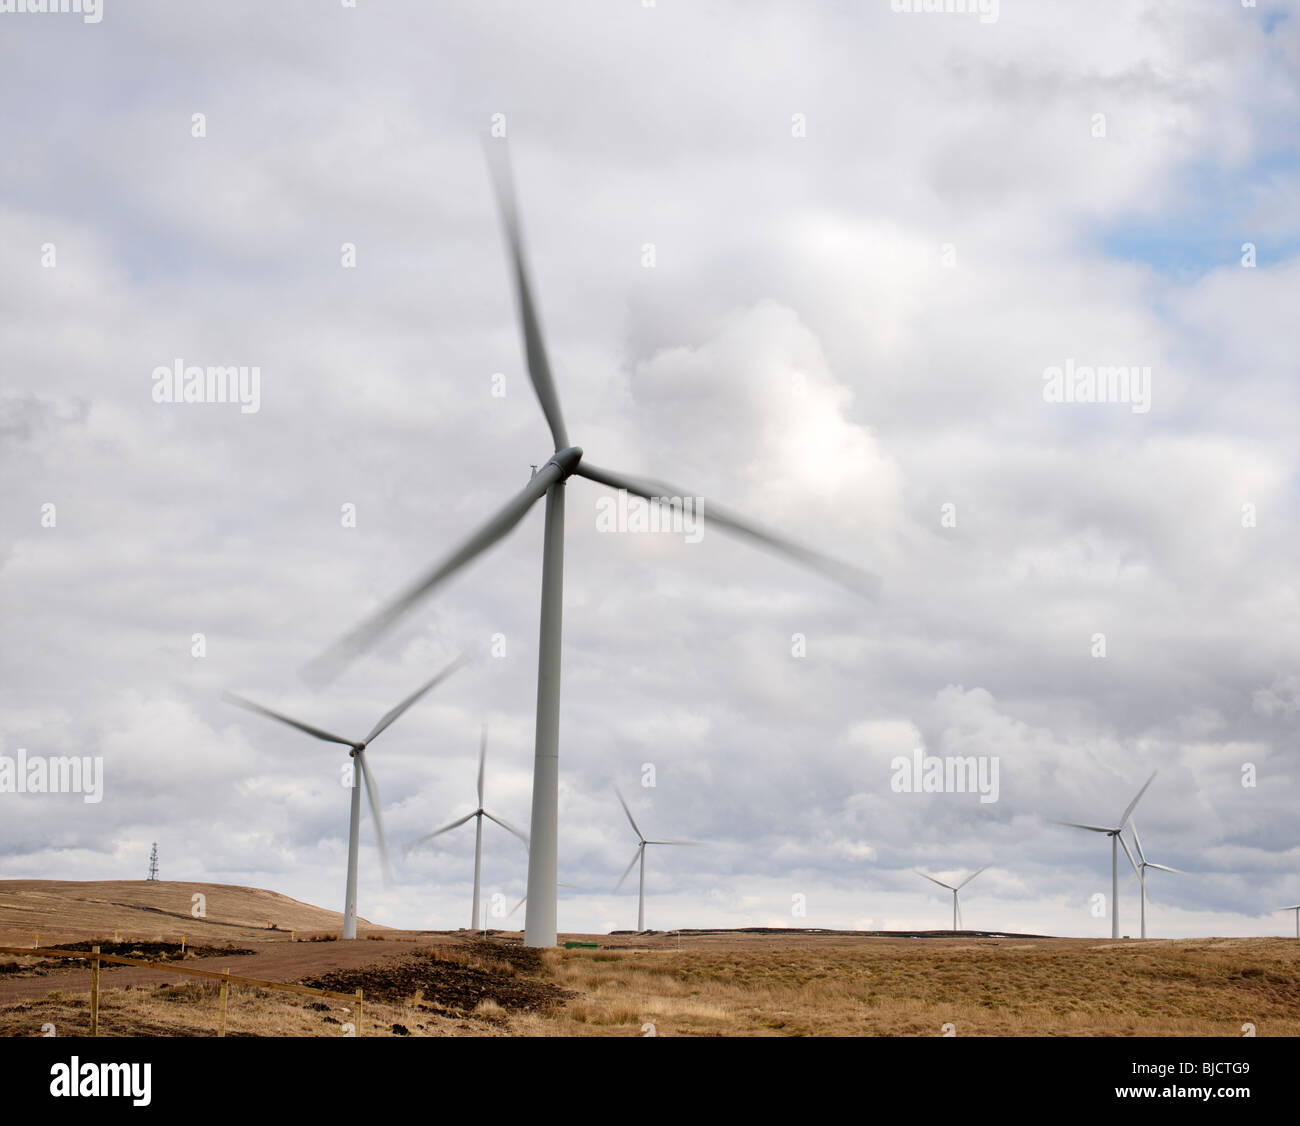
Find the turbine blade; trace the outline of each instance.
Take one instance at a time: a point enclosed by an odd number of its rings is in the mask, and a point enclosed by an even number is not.
[[[484,800],[484,785],[485,763],[487,736],[487,724],[483,723],[481,731],[480,752],[477,782],[478,807],[482,808]]]
[[[931,876],[919,869],[913,869],[916,874],[920,875],[929,880],[948,890],[954,890],[951,885],[949,885]]]
[[[955,897],[955,904],[959,930],[964,930],[964,921],[960,905],[959,897]]]
[[[226,701],[240,707],[279,721],[322,740],[350,747],[356,746],[354,741],[291,718],[266,707],[227,691],[223,696]]]
[[[647,840],[645,844],[668,845],[702,846],[705,842],[699,842],[683,840],[667,839],[669,840]]]
[[[1087,830],[1105,833],[1111,833],[1117,831],[1113,828],[1104,827],[1087,824],[1077,823],[1065,821],[1054,821],[1053,823],[1060,825],[1079,828]]]
[[[992,865],[985,865],[973,873],[956,886],[958,890],[970,882],[989,867]]]
[[[635,821],[626,802],[617,787],[615,787],[615,792],[622,806],[627,817],[638,837],[640,841],[644,843],[645,839]]]
[[[614,890],[618,891],[639,860],[643,846],[639,845],[631,861],[618,882]]]
[[[466,663],[467,657],[462,654],[444,669],[383,716],[364,740],[367,745],[426,694]]]
[[[404,615],[445,580],[503,538],[518,525],[533,504],[558,480],[562,479],[564,470],[552,462],[547,462],[524,488],[465,541],[422,577],[311,661],[302,672],[309,682],[319,685],[334,679],[344,666],[369,647]]]
[[[517,205],[509,163],[506,157],[493,161],[489,151],[489,161],[502,220],[506,233],[515,280],[517,305],[522,328],[528,374],[549,427],[557,450],[568,447],[569,443],[536,309],[524,255]]]
[[[497,824],[520,839],[526,845],[530,844],[528,836],[518,829],[504,820],[484,810],[484,815]]]
[[[1116,838],[1119,842],[1125,854],[1130,861],[1135,873],[1139,873],[1139,868],[1126,842],[1121,834],[1116,834]]]
[[[473,812],[459,819],[423,836],[412,842],[405,848],[408,853],[416,847],[462,825],[475,816]]]
[[[878,597],[881,579],[873,573],[842,562],[761,527],[735,513],[712,504],[701,504],[699,515],[707,522],[754,545],[783,555],[826,576],[836,582],[869,598]],[[682,497],[691,495],[664,483],[634,477],[596,467],[583,460],[574,469],[575,474],[615,489],[621,489],[648,500],[661,497]]]
[[[518,910],[527,900],[527,896],[526,895],[520,899],[511,910],[511,911],[507,913],[507,917],[513,916]]]
[[[1147,862],[1147,867],[1161,870],[1177,874],[1189,874],[1183,870],[1178,869],[1168,866]]]
[[[1119,827],[1122,828],[1126,825],[1134,809],[1145,792],[1156,776],[1158,770],[1150,776],[1134,798],[1129,804],[1119,822]]]
[[[1139,879],[1139,874],[1136,872],[1130,876],[1123,888],[1127,891],[1130,886],[1131,887],[1134,882]]]
[[[1132,832],[1134,842],[1138,856],[1141,861],[1145,862],[1145,855],[1141,843],[1136,822],[1130,819],[1129,826]]]
[[[361,767],[366,793],[372,816],[374,820],[383,869],[385,882],[390,885],[393,880],[377,787],[367,762],[364,751],[358,751],[355,757]]]
[[[1300,910],[1300,905],[1292,905],[1275,909],[1275,911],[1281,911]]]

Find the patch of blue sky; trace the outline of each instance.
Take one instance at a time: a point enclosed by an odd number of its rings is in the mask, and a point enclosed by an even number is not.
[[[1178,192],[1160,213],[1122,216],[1084,234],[1107,257],[1144,264],[1161,273],[1185,280],[1224,266],[1241,266],[1245,243],[1254,244],[1257,268],[1265,268],[1300,254],[1300,215],[1284,204],[1288,183],[1292,194],[1300,177],[1300,152],[1293,147],[1264,155],[1244,168],[1227,169],[1205,161],[1188,169]]]

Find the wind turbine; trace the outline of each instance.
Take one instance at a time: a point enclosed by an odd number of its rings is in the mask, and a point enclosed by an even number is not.
[[[639,861],[640,869],[638,919],[638,932],[645,931],[644,910],[645,872],[645,852],[648,845],[697,845],[701,842],[677,840],[652,840],[644,838],[620,792],[616,788],[615,792],[633,829],[638,838],[639,843],[632,859],[616,886],[615,891],[618,890]]]
[[[953,894],[953,931],[964,929],[964,925],[960,925],[961,917],[959,903],[959,890],[990,866],[985,865],[955,886],[943,882],[919,869],[913,869],[916,873],[946,889],[951,890]]]
[[[483,724],[481,733],[480,754],[477,781],[478,809],[455,821],[418,839],[408,846],[407,851],[462,825],[472,818],[476,819],[476,832],[472,922],[470,927],[476,931],[480,930],[480,916],[481,860],[483,821],[484,816],[499,825],[518,838],[527,846],[528,838],[523,832],[483,808],[487,725]]]
[[[527,896],[526,894],[518,900],[505,917],[510,918],[516,913],[521,906],[524,906],[527,901]],[[562,882],[558,882],[557,887],[566,888],[572,890],[583,891],[588,890],[582,887]]]
[[[1296,911],[1296,935],[1297,939],[1300,939],[1300,905],[1294,905],[1277,909],[1279,911]]]
[[[1187,874],[1181,870],[1150,862],[1146,858],[1143,850],[1135,821],[1130,821],[1130,826],[1138,856],[1138,860],[1135,866],[1135,878],[1139,879],[1141,887],[1141,938],[1146,940],[1146,869],[1152,868],[1178,874]]]
[[[458,669],[465,662],[463,657],[456,660],[385,714],[362,740],[354,741],[299,721],[231,693],[226,693],[226,699],[233,704],[279,721],[324,741],[340,744],[350,748],[349,753],[361,770],[352,773],[348,857],[342,939],[355,939],[361,779],[364,779],[367,798],[375,824],[386,882],[392,880],[377,788],[364,755],[368,745],[428,692]]]
[[[307,667],[306,676],[318,684],[336,675],[340,668],[369,646],[446,580],[512,531],[536,502],[545,496],[534,776],[531,813],[525,945],[546,948],[556,943],[559,708],[562,639],[565,485],[573,474],[650,501],[693,495],[671,486],[596,467],[585,460],[583,450],[569,442],[526,267],[513,188],[507,164],[501,161],[493,177],[506,236],[529,376],[550,430],[555,451],[515,497],[407,589],[351,631]],[[700,498],[699,511],[710,526],[786,556],[869,596],[877,593],[878,578],[762,528],[740,516],[711,504],[706,516]]]
[[[1127,825],[1135,807],[1155,777],[1157,772],[1154,771],[1124,811],[1117,827],[1110,828],[1101,826],[1061,821],[1056,823],[1068,826],[1103,833],[1111,837],[1112,845],[1112,898],[1111,902],[1112,932],[1112,939],[1119,939],[1118,902],[1118,881],[1117,844],[1122,847],[1136,870],[1136,864],[1126,842],[1122,839],[1122,830]]]

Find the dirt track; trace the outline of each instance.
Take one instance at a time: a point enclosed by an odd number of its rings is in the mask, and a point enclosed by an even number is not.
[[[292,982],[304,977],[336,970],[350,970],[378,961],[409,954],[412,948],[407,944],[358,940],[353,942],[332,942],[270,943],[255,954],[188,961],[187,966],[220,971],[226,969],[240,975],[272,981]],[[0,978],[0,1004],[43,997],[55,990],[71,993],[87,993],[90,987],[90,970],[84,966],[76,969],[55,970],[38,977]],[[106,966],[101,971],[101,989],[148,985],[176,984],[193,978],[160,970]]]

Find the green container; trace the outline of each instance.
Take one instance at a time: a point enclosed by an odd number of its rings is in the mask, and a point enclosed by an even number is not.
[[[598,949],[598,944],[595,942],[573,941],[566,941],[564,945],[565,949]]]

